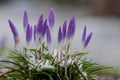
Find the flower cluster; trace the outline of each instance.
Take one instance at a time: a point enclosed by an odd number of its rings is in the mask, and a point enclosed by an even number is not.
[[[109,67],[99,66],[95,63],[90,62],[92,61],[87,61],[86,58],[84,60],[83,55],[84,57],[87,53],[80,51],[75,51],[74,54],[70,54],[70,50],[69,52],[70,46],[70,42],[73,37],[75,33],[76,25],[76,20],[75,16],[71,16],[73,17],[69,20],[69,23],[67,23],[67,20],[64,21],[62,26],[59,26],[58,32],[58,36],[57,40],[58,44],[58,49],[56,49],[50,50],[48,45],[51,45],[52,47],[51,41],[52,43],[52,39],[51,35],[53,27],[54,29],[55,23],[55,15],[54,10],[52,7],[50,10],[48,19],[44,19],[44,15],[42,13],[40,16],[37,23],[34,26],[29,23],[27,11],[24,12],[23,19],[23,26],[26,37],[26,39],[27,49],[25,46],[22,51],[16,49],[11,51],[11,56],[8,57],[12,60],[1,60],[0,63],[5,63],[12,64],[11,66],[9,65],[0,65],[0,67],[3,67],[8,70],[7,72],[0,74],[0,77],[2,77],[6,80],[51,80],[96,80],[94,74],[95,72],[100,70],[103,69],[107,68]],[[20,41],[19,34],[15,26],[10,19],[9,21],[8,19],[9,25],[13,34],[14,42],[16,47]],[[92,32],[87,35],[87,32],[86,25],[83,30],[82,36],[81,40],[84,48],[85,49],[90,41],[92,36]],[[39,47],[35,46],[38,48],[28,48],[28,47],[31,42],[32,38],[33,38],[35,44],[39,45]]]
[[[35,26],[30,25],[28,18],[28,16],[27,11],[24,12],[23,19],[23,26],[26,36],[26,42],[27,46],[28,46],[32,39],[33,37],[34,39],[35,44],[40,45],[40,46],[45,42],[44,39],[46,36],[46,41],[48,45],[50,45],[52,41],[51,34],[52,31],[51,31],[55,24],[55,15],[54,10],[52,7],[50,10],[48,19],[44,19],[44,15],[42,13],[40,16],[38,20],[37,24],[33,25]],[[70,43],[71,37],[72,39],[75,33],[76,24],[76,20],[75,16],[74,16],[70,19],[69,24],[67,24],[67,20],[64,21],[62,26],[59,27],[58,32],[58,40],[57,38],[59,46],[57,50],[55,49],[53,49],[52,53],[50,49],[48,52],[49,54],[51,53],[53,55],[57,56],[57,57],[56,61],[60,61],[68,56],[68,52],[66,52],[66,49],[67,47]],[[10,27],[14,37],[15,45],[16,47],[20,41],[19,35],[17,30],[15,26],[14,25],[11,20],[8,20],[9,22]],[[87,34],[86,31],[86,25],[83,30],[82,39],[82,41],[84,49],[86,48],[92,36],[92,31],[87,37],[86,34]],[[39,60],[41,56],[39,56],[36,54],[34,54],[33,57],[34,57],[33,62],[35,63],[39,62]],[[66,64],[68,64],[65,62],[69,62],[67,60],[63,63]],[[36,49],[38,49],[37,47]],[[29,55],[31,55],[30,53]]]
[[[35,26],[30,25],[28,18],[28,16],[27,11],[24,12],[23,19],[23,27],[26,34],[26,42],[28,45],[31,41],[33,36],[34,38],[34,42],[39,42],[40,44],[42,39],[43,40],[46,34],[47,43],[49,43],[47,44],[51,43],[51,39],[50,28],[54,27],[54,22],[55,24],[54,15],[55,17],[54,12],[54,10],[51,8],[49,16],[49,17],[48,21],[46,18],[44,21],[43,14],[41,14],[38,20],[37,24],[33,25]],[[8,19],[10,27],[14,37],[15,42],[15,46],[16,45],[20,42],[18,32],[16,28],[10,19],[9,21]],[[49,26],[48,24],[49,21]]]
[[[51,29],[54,28],[55,22],[55,15],[53,7],[52,9],[51,7],[48,19],[44,19],[44,15],[42,13],[40,16],[38,20],[37,24],[33,25],[35,26],[30,25],[28,18],[28,16],[27,11],[24,12],[23,19],[23,24],[24,30],[26,34],[26,41],[27,45],[31,42],[32,38],[34,38],[34,42],[36,43],[40,43],[44,42],[45,35],[46,37],[47,44],[50,44],[52,42],[51,35]],[[70,20],[68,26],[67,24],[67,20],[64,21],[63,25],[59,27],[58,34],[58,43],[59,43],[63,42],[62,43],[67,40],[68,41],[74,36],[75,32],[76,22],[76,18],[73,16]],[[19,35],[17,30],[15,26],[10,19],[9,21],[8,19],[9,25],[13,34],[14,39],[15,43],[16,46],[20,41]],[[92,31],[86,38],[86,26],[85,26],[83,31],[82,38],[83,47],[86,48],[92,36]]]

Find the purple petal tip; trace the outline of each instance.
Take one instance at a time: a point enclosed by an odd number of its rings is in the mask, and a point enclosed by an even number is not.
[[[66,36],[66,32],[67,24],[67,20],[65,20],[63,24],[62,33],[62,38],[64,39]]]
[[[46,35],[47,43],[50,44],[51,42],[51,35],[49,27],[47,25]]]
[[[13,34],[14,38],[15,45],[19,43],[20,41],[19,36],[17,30],[11,20],[8,20],[9,24],[10,27]]]
[[[69,38],[69,39],[74,35],[75,31],[76,24],[75,17],[73,16],[70,21],[69,24],[67,34],[67,38]]]
[[[43,14],[41,14],[38,20],[38,21],[37,25],[40,26],[44,25],[43,24],[43,18],[44,18]]]
[[[23,23],[24,28],[25,32],[28,25],[28,16],[27,11],[24,11],[23,22]]]
[[[52,8],[50,9],[49,18],[49,25],[50,27],[54,27],[55,21],[55,16],[54,9]]]
[[[84,42],[86,38],[86,25],[83,30],[82,38],[82,42]]]
[[[86,48],[91,39],[93,33],[91,32],[88,36],[84,43],[84,48]]]
[[[17,30],[11,20],[8,20],[9,24],[10,27],[12,32],[15,37],[19,35],[18,34]]]
[[[44,23],[41,30],[41,34],[44,38],[46,32],[47,24],[47,18],[44,22]]]

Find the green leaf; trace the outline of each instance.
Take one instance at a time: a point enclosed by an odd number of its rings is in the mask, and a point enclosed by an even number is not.
[[[95,74],[97,74],[95,73],[104,69],[108,69],[113,67],[100,66],[94,66],[96,67],[92,67],[88,72],[90,73],[87,74],[93,74],[91,75]]]
[[[89,53],[81,52],[76,52],[78,53],[74,54],[74,57],[79,56],[81,57],[87,55]]]
[[[1,60],[0,62],[3,62],[9,64],[10,63],[18,67],[22,68],[22,65],[18,63],[13,62],[13,61]]]

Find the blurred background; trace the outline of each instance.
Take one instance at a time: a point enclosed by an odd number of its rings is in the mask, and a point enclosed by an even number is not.
[[[120,67],[120,35],[120,0],[0,0],[0,39],[1,41],[4,36],[6,38],[6,42],[4,42],[5,45],[10,48],[14,46],[14,43],[12,34],[8,24],[8,19],[12,20],[19,32],[22,44],[24,45],[25,41],[25,39],[23,27],[23,13],[26,9],[27,10],[29,17],[29,21],[32,25],[36,24],[39,16],[42,12],[44,14],[45,18],[47,18],[49,13],[50,8],[54,8],[55,12],[56,21],[55,24],[54,33],[57,33],[58,29],[59,26],[62,25],[62,24],[65,19],[68,20],[73,16],[77,16],[76,17],[77,24],[76,33],[72,42],[72,49],[74,50],[78,50],[80,49],[81,41],[81,35],[84,25],[85,27],[86,24],[88,33],[92,31],[93,32],[93,36],[91,41],[87,48],[87,51],[91,53],[87,56],[87,57],[98,63],[105,65],[115,66],[116,68],[119,67]],[[56,37],[52,37],[56,39],[57,39],[57,35],[53,34]],[[0,45],[4,45],[2,44],[0,44]]]

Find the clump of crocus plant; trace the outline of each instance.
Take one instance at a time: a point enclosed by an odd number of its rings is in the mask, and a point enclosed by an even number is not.
[[[23,21],[23,26],[25,33],[26,37],[26,41],[27,47],[24,47],[22,51],[17,49],[11,51],[12,57],[11,55],[9,56],[10,60],[4,60],[0,61],[0,63],[8,63],[12,66],[6,65],[0,65],[1,66],[6,69],[9,71],[7,71],[2,73],[0,76],[1,77],[6,80],[95,80],[95,78],[96,72],[107,67],[97,65],[96,63],[92,63],[91,61],[87,61],[86,58],[84,60],[84,56],[88,53],[79,50],[74,52],[75,53],[70,54],[70,43],[75,34],[76,24],[76,19],[74,15],[70,20],[70,21],[65,20],[62,25],[63,26],[59,26],[58,33],[58,38],[56,39],[58,42],[58,46],[56,50],[56,48],[51,50],[48,45],[51,45],[52,40],[51,29],[53,29],[55,26],[55,13],[53,8],[51,8],[50,11],[48,19],[44,19],[44,15],[42,13],[40,16],[38,20],[37,24],[33,25],[30,25],[29,21],[28,23],[28,16],[27,11],[24,12]],[[20,42],[20,40],[18,32],[15,26],[12,22],[11,20],[8,20],[11,31],[12,31],[15,44],[15,48]],[[86,34],[86,25],[83,30],[82,38],[82,42],[84,49],[88,46],[89,41],[90,42],[92,35],[92,31],[87,37]],[[33,39],[35,44],[36,45],[32,48],[29,48],[29,44],[30,44]]]

